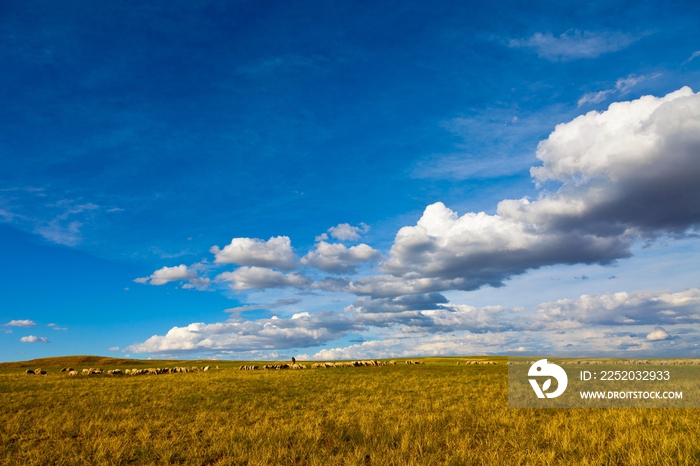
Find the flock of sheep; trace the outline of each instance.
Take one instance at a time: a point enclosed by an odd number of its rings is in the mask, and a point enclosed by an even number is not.
[[[322,368],[357,367],[376,366],[393,365],[397,364],[397,361],[391,361],[387,362],[372,360],[364,360],[364,361],[329,362],[319,362],[311,364],[311,368]],[[262,366],[262,370],[275,370],[290,369],[294,370],[301,369],[308,369],[305,364],[294,363],[290,364],[274,364]],[[259,365],[241,365],[238,370],[256,370],[261,369]],[[406,360],[405,364],[415,364],[420,365],[425,363],[422,361]]]
[[[203,372],[207,372],[211,370],[211,366],[204,366],[200,368],[196,366],[190,367],[184,367],[162,368],[134,369],[126,369],[124,373],[128,375],[140,375],[147,374],[154,375],[172,373],[182,373],[197,372],[201,371]],[[220,369],[217,365],[215,369]]]
[[[197,372],[201,371],[206,372],[210,370],[210,366],[197,367],[196,365],[191,367],[154,368],[140,369],[126,369],[123,371],[119,369],[107,370],[106,374],[111,375],[153,375],[173,373],[180,373]],[[100,375],[105,373],[104,369],[98,368],[84,368],[79,372],[71,367],[63,367],[60,372],[66,373],[70,376],[87,375]],[[47,375],[46,371],[42,369],[27,369],[25,372],[26,375]],[[217,365],[215,369],[220,369]]]
[[[211,366],[193,367],[152,368],[142,369],[125,369],[124,371],[117,369],[105,371],[109,375],[151,375],[175,373],[206,372],[211,370]],[[599,360],[582,360],[561,362],[561,364],[626,364],[645,365],[649,364],[668,365],[700,365],[700,359],[694,360],[670,360],[658,361],[638,360],[620,360],[608,362]],[[330,368],[396,365],[397,361],[389,361],[363,360],[361,361],[329,362],[319,362],[311,364],[310,368]],[[86,375],[98,375],[106,373],[102,368],[85,368],[79,372],[70,367],[61,368],[61,373],[66,373],[71,376]],[[278,370],[289,369],[294,370],[307,369],[307,365],[294,362],[290,364],[269,364],[262,366],[262,370]],[[457,361],[457,365],[492,365],[499,364],[495,361],[483,361],[471,360],[469,361]],[[47,375],[47,370],[38,368],[25,370],[25,375]],[[241,365],[238,370],[256,370],[261,369],[259,365]],[[405,364],[423,365],[424,361],[412,360],[406,360]],[[520,364],[517,362],[509,361],[505,364]],[[522,364],[531,364],[536,361],[526,361]],[[219,370],[219,365],[214,368]]]
[[[137,375],[148,374],[152,375],[172,373],[203,372],[211,370],[210,366],[197,367],[196,365],[191,367],[154,368],[140,369],[125,369],[124,371],[117,369],[105,371],[100,368],[87,368],[83,369],[79,372],[71,367],[65,367],[61,369],[60,373],[66,373],[71,376],[84,375],[98,375],[102,374],[115,375]],[[311,364],[310,368],[322,368],[355,367],[396,365],[398,361],[359,360],[361,361],[329,362],[319,362]],[[289,369],[294,370],[303,369],[307,369],[307,365],[294,362],[291,364],[286,363],[280,364],[269,364],[262,366],[263,370],[278,370]],[[24,374],[31,375],[47,375],[46,371],[42,369],[27,369]],[[261,369],[259,365],[241,365],[238,370],[256,370]],[[424,361],[412,360],[406,360],[404,364],[413,365],[423,365]],[[219,369],[218,365],[215,369]]]
[[[210,366],[197,367],[196,365],[191,367],[154,368],[140,369],[126,369],[123,371],[119,369],[115,369],[106,371],[100,368],[84,368],[79,372],[71,367],[65,367],[61,369],[60,373],[66,373],[71,376],[86,375],[99,375],[103,374],[114,375],[152,375],[173,373],[206,372],[211,370]],[[372,360],[361,360],[363,361],[329,362],[319,362],[311,364],[310,368],[321,368],[358,367],[373,366],[396,365],[398,361],[391,361],[387,362]],[[289,369],[294,370],[303,369],[307,369],[307,365],[294,362],[291,364],[269,364],[262,366],[263,370],[278,370]],[[46,371],[42,369],[27,369],[24,374],[31,375],[47,375]],[[256,370],[261,369],[259,365],[241,365],[238,370]],[[405,363],[411,365],[423,365],[424,361],[410,360],[406,360]],[[219,369],[219,365],[214,368]]]
[[[470,361],[464,361],[463,364],[466,365],[494,365],[498,363],[495,361],[480,361],[472,360]],[[457,365],[460,365],[462,362],[457,361]]]

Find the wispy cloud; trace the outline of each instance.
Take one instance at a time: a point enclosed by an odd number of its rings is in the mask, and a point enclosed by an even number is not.
[[[41,236],[52,243],[74,247],[82,243],[83,239],[82,232],[83,225],[94,217],[96,211],[100,210],[100,206],[90,202],[82,203],[77,200],[63,199],[53,202],[44,202],[51,197],[44,188],[29,188],[15,189],[3,190],[13,195],[9,198],[5,196],[0,196],[0,221],[13,224]],[[43,202],[36,202],[39,197]]]
[[[69,330],[65,327],[61,327],[54,323],[50,323],[46,325],[56,331],[66,331]]]
[[[681,66],[688,64],[696,58],[700,56],[700,51],[696,51],[692,53],[690,57],[683,62]]]
[[[639,76],[634,75],[630,75],[625,78],[620,78],[617,80],[614,88],[595,92],[585,93],[578,101],[578,107],[588,104],[594,104],[599,103],[616,94],[621,96],[626,94],[632,90],[636,85],[644,81],[656,78],[660,76],[660,72],[655,74]]]
[[[54,204],[46,205],[64,211],[47,223],[41,224],[35,227],[34,231],[42,236],[46,239],[57,244],[69,246],[76,246],[82,242],[82,237],[80,229],[84,224],[80,221],[70,219],[75,215],[100,209],[98,205],[92,203],[78,204],[70,200],[61,200]]]
[[[532,156],[527,154],[517,157],[498,156],[492,157],[481,157],[469,154],[451,154],[445,155],[439,154],[420,161],[412,171],[411,175],[415,178],[424,179],[444,179],[461,180],[495,178],[513,175],[519,172],[525,172],[532,166]]]
[[[516,108],[491,108],[473,115],[456,117],[442,122],[441,126],[450,133],[463,141],[456,144],[454,152],[433,154],[420,160],[410,171],[410,177],[421,179],[443,179],[458,180],[495,178],[526,172],[536,161],[534,154],[537,142],[547,135],[555,125],[561,121],[561,108],[548,108],[544,114],[530,115]]]
[[[291,305],[301,302],[301,299],[292,298],[290,299],[279,299],[273,303],[261,304],[251,304],[225,309],[224,312],[228,312],[236,314],[241,312],[254,310],[265,309],[273,309]]]
[[[526,48],[534,50],[540,57],[555,61],[563,61],[587,58],[595,58],[603,54],[620,50],[625,48],[643,36],[611,31],[598,32],[570,30],[556,37],[551,33],[542,33],[538,32],[525,39],[514,39],[509,41],[509,46],[516,48]]]

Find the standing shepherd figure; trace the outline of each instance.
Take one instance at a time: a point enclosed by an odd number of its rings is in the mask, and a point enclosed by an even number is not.
[[[296,364],[296,361],[294,357],[292,357],[292,364]]]

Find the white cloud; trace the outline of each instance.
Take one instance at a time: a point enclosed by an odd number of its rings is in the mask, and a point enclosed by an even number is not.
[[[181,265],[172,267],[164,267],[156,271],[148,277],[144,277],[135,279],[134,282],[158,286],[175,281],[188,280],[197,278],[197,272],[182,263]]]
[[[472,333],[501,332],[518,329],[525,329],[532,325],[531,319],[524,319],[519,316],[521,309],[506,308],[501,306],[488,306],[480,307],[458,304],[450,304],[442,294],[438,293],[401,296],[400,297],[371,299],[367,297],[361,297],[344,311],[352,321],[375,327],[391,327],[400,325],[402,333],[447,333],[466,330]]]
[[[558,125],[550,137],[538,145],[537,156],[544,164],[530,170],[537,183],[553,181],[563,183],[555,193],[543,191],[538,200],[505,200],[499,203],[496,215],[469,213],[460,216],[440,203],[429,205],[416,225],[399,229],[383,270],[390,275],[360,279],[338,288],[355,293],[385,296],[455,289],[473,290],[485,285],[500,286],[505,279],[530,269],[555,264],[596,263],[605,264],[631,255],[630,248],[636,238],[654,238],[665,234],[680,235],[700,223],[700,192],[697,187],[700,174],[700,95],[685,87],[662,98],[646,96],[634,101],[614,103],[605,112],[590,112],[567,123]],[[316,285],[331,290],[338,282],[325,281]]]
[[[267,242],[256,238],[233,238],[230,244],[221,249],[217,246],[213,246],[209,251],[215,255],[215,263],[220,264],[235,264],[249,266],[277,268],[283,270],[291,270],[297,267],[296,262],[297,258],[292,249],[290,238],[286,236],[271,237]]]
[[[368,326],[385,327],[401,324],[404,332],[446,333],[465,330],[472,333],[520,331],[551,331],[600,327],[610,328],[635,326],[639,328],[651,325],[693,325],[700,322],[700,289],[695,288],[686,291],[674,293],[667,291],[640,291],[611,293],[600,295],[583,295],[577,299],[564,299],[537,305],[535,314],[527,313],[523,308],[495,305],[478,307],[464,304],[452,304],[440,293],[402,296],[391,298],[376,298],[362,297],[344,310],[351,320]]]
[[[421,311],[421,314],[432,321],[429,330],[433,332],[440,332],[445,333],[460,330],[467,330],[472,333],[502,332],[520,329],[524,328],[527,323],[526,319],[518,319],[518,309],[505,308],[501,306],[492,306],[478,307],[467,305],[449,305],[442,309]],[[419,327],[417,330],[424,330]]]
[[[328,349],[323,349],[312,355],[300,354],[296,359],[337,360],[369,359],[380,358],[405,358],[419,356],[468,355],[502,354],[519,341],[528,340],[527,336],[518,341],[513,334],[502,333],[498,334],[474,334],[462,332],[449,335],[426,335],[413,338],[395,337],[390,337],[379,340],[373,340],[347,346]]]
[[[292,287],[303,287],[311,284],[312,280],[304,275],[297,273],[285,274],[281,272],[261,267],[241,267],[232,272],[224,272],[216,277],[216,281],[222,281],[231,282],[230,287],[234,290],[262,289],[269,288]]]
[[[615,90],[610,89],[594,92],[586,93],[579,99],[577,104],[579,107],[588,104],[594,104],[599,103],[603,101],[608,98],[608,96],[612,94]]]
[[[697,165],[695,157],[698,143],[697,135],[700,128],[700,96],[686,86],[663,97],[645,96],[633,101],[612,103],[607,111],[597,112],[593,111],[558,126],[548,139],[538,145],[537,156],[545,165],[532,168],[530,173],[539,181],[554,180],[565,181],[571,177],[605,177],[614,182],[624,181],[630,178],[638,178],[640,169],[647,170],[682,163],[684,169],[689,165],[694,169]],[[681,142],[681,146],[674,146],[674,142]],[[680,150],[683,154],[674,154]],[[646,181],[637,179],[640,183]]]
[[[581,328],[555,332],[521,330],[496,333],[472,333],[464,331],[458,331],[446,334],[391,335],[378,340],[373,340],[347,346],[321,350],[311,354],[299,354],[296,359],[336,360],[341,359],[405,358],[419,356],[438,356],[506,354],[555,355],[566,357],[698,357],[699,334],[686,334],[687,341],[668,336],[665,340],[651,340],[646,337],[648,331],[639,334],[614,332],[604,328]],[[660,332],[654,336],[664,337]]]
[[[12,320],[3,325],[5,326],[26,327],[32,327],[37,326],[35,322],[31,320]]]
[[[685,291],[674,293],[667,291],[641,291],[610,293],[599,295],[583,295],[577,299],[566,299],[539,304],[537,320],[542,323],[568,321],[576,322],[587,325],[624,326],[634,325],[683,324],[695,324],[700,323],[700,289],[696,288]]]
[[[439,293],[432,294],[410,295],[391,298],[384,298],[372,299],[368,297],[362,297],[358,299],[351,305],[346,307],[344,311],[353,321],[375,327],[392,327],[401,324],[407,332],[414,331],[413,329],[420,328],[422,332],[428,329],[437,331],[434,320],[423,311],[441,309],[440,306],[447,303],[447,299]]]
[[[358,226],[352,226],[347,223],[343,223],[329,229],[328,231],[331,237],[343,241],[353,241],[358,240],[363,233],[367,233],[371,228],[363,222]],[[324,239],[322,234],[317,240]]]
[[[665,329],[661,327],[656,327],[652,332],[648,334],[646,338],[651,341],[655,341],[666,340],[672,337],[667,333]]]
[[[302,263],[330,273],[357,273],[359,265],[376,259],[381,255],[378,251],[365,244],[361,244],[348,248],[344,245],[339,243],[333,244],[322,241],[316,244],[315,250],[311,251],[302,259]]]
[[[28,335],[30,336],[21,337],[20,340],[21,342],[34,343],[50,343],[50,342],[47,338],[34,336],[35,335]]]
[[[595,58],[603,54],[623,49],[639,39],[641,37],[619,32],[597,32],[570,30],[557,37],[550,33],[543,34],[538,32],[526,39],[510,40],[508,46],[518,48],[531,48],[541,57],[554,61],[563,61],[586,58]]]
[[[500,286],[503,280],[528,269],[556,263],[607,262],[628,255],[629,240],[615,238],[608,238],[577,231],[569,232],[551,231],[528,222],[515,221],[507,216],[469,213],[460,217],[441,203],[429,205],[415,227],[403,227],[397,234],[388,259],[382,269],[392,275],[358,280],[349,288],[362,294],[385,295],[410,293],[412,288],[417,293],[452,289],[473,290],[485,285]]]
[[[196,277],[189,279],[189,281],[181,286],[185,289],[208,290],[211,284],[211,279],[204,277]]]
[[[298,355],[296,359],[303,360],[309,359],[320,360],[352,360],[382,358],[395,357],[405,357],[414,356],[418,354],[404,347],[401,340],[393,340],[374,340],[348,346],[329,349],[323,349],[312,355],[302,354]]]
[[[265,350],[308,347],[318,345],[341,337],[349,332],[363,329],[357,324],[349,321],[345,316],[328,311],[322,311],[312,315],[305,313],[300,313],[289,319],[277,318],[254,320],[239,320],[212,324],[194,323],[184,327],[174,327],[164,336],[155,335],[142,343],[129,346],[124,350],[139,353],[151,353],[185,351],[224,350],[243,352],[258,350]]]

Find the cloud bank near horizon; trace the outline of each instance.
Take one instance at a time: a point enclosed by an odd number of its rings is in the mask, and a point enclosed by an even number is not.
[[[339,313],[326,310],[311,314],[307,312],[297,313],[288,318],[245,319],[237,312],[226,322],[209,324],[196,323],[183,327],[174,327],[163,336],[154,335],[142,343],[133,344],[123,350],[132,353],[233,352],[240,354],[318,347],[346,336],[379,329],[388,331],[395,349],[382,353],[373,353],[374,357],[390,357],[410,353],[408,348],[435,340],[436,335],[454,342],[449,354],[458,354],[474,350],[471,346],[459,346],[455,341],[479,341],[495,352],[536,351],[548,345],[561,351],[611,351],[615,352],[665,349],[672,344],[674,350],[691,349],[700,344],[700,331],[696,328],[700,318],[700,289],[694,288],[683,292],[645,291],[610,293],[599,295],[583,295],[576,299],[540,303],[533,314],[524,309],[499,306],[475,306],[452,304],[439,293],[375,300],[363,296]],[[334,354],[356,354],[337,349],[335,353],[322,350],[307,358],[325,359]],[[509,344],[498,350],[486,343],[500,344],[507,340]],[[369,342],[358,347],[377,349],[376,343]],[[577,348],[565,346],[575,340],[571,337],[576,335]],[[397,353],[398,342],[403,342],[403,352]]]

